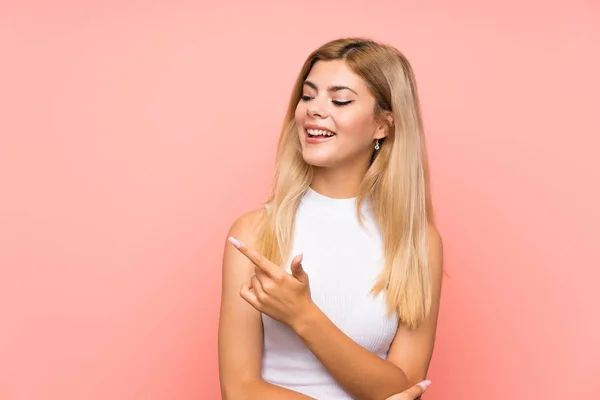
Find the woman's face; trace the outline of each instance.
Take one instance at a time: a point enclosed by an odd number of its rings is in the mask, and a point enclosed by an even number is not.
[[[363,80],[349,69],[343,60],[319,61],[314,65],[305,81],[303,88],[303,95],[296,108],[295,117],[304,160],[315,167],[338,167],[363,162],[368,163],[374,150],[374,141],[385,136],[385,127],[376,122],[374,113],[375,101]]]

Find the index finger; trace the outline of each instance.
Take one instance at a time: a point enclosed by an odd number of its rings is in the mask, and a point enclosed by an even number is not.
[[[229,237],[228,239],[231,244],[235,247],[253,263],[261,270],[265,272],[269,277],[274,278],[280,274],[280,268],[274,264],[261,254],[255,250],[247,246],[233,237]]]

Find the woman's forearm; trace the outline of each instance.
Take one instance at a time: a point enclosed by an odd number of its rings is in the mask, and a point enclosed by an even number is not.
[[[298,321],[292,327],[303,341],[309,350],[315,355],[334,378],[352,395],[361,400],[380,400],[392,395],[403,391],[409,387],[408,379],[402,370],[390,362],[382,359],[364,348],[355,342],[340,330],[318,307],[314,306],[303,319]]]
[[[247,382],[238,386],[237,390],[223,390],[223,400],[316,400],[313,398],[302,394],[261,380],[252,380],[254,381]]]

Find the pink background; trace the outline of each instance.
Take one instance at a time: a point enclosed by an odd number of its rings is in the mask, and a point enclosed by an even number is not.
[[[276,141],[293,80],[308,52],[328,40],[345,35],[365,35],[397,45],[412,61],[420,86],[431,157],[434,196],[446,253],[446,278],[438,339],[430,375],[433,384],[426,398],[438,400],[600,398],[600,325],[598,321],[600,269],[600,120],[600,4],[597,0],[541,1],[305,1],[299,2],[33,2],[1,2],[0,15],[0,400],[219,399],[216,345],[221,255],[226,232],[234,217],[262,202],[269,187]]]

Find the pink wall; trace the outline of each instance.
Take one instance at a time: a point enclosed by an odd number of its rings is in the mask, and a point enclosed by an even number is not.
[[[598,319],[600,268],[600,168],[599,77],[600,3],[594,0],[480,2],[476,1],[364,2],[307,0],[299,3],[275,2],[200,3],[196,2],[87,2],[0,2],[0,19],[0,396],[1,400],[218,399],[216,331],[220,285],[220,259],[226,230],[236,215],[259,204],[268,188],[276,140],[292,82],[307,53],[324,41],[343,35],[366,35],[392,43],[408,54],[418,74],[431,152],[435,199],[445,244],[448,273],[428,398],[438,400],[600,398],[600,326]]]

